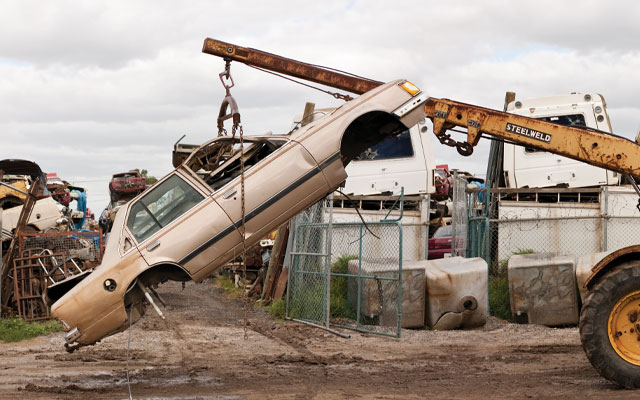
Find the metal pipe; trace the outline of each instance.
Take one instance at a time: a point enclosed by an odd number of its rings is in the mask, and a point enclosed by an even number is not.
[[[153,287],[149,286],[151,287],[148,288],[151,292],[161,304],[165,307],[166,307],[166,303]]]
[[[602,243],[603,251],[607,251],[608,243],[607,244],[608,228],[608,223],[607,219],[608,215],[608,188],[606,185],[604,188],[604,213],[602,221]],[[632,177],[628,177],[632,180],[635,179]]]
[[[137,283],[138,287],[142,290],[148,302],[150,303],[161,318],[162,320],[166,320],[166,318],[162,312],[155,303],[149,293],[139,280]]]
[[[330,213],[329,216],[329,220],[327,228],[327,234],[326,238],[327,242],[327,254],[325,262],[325,266],[326,276],[325,280],[326,282],[326,303],[325,316],[326,318],[325,323],[328,330],[330,323],[331,292],[330,294],[331,270],[332,240],[332,233],[333,211],[333,191],[329,196],[329,209]]]
[[[26,195],[28,195],[28,193],[17,188],[11,185],[4,182],[0,182],[0,185],[3,186],[7,187],[20,193]]]
[[[347,334],[342,333],[327,327],[307,321],[297,319],[293,318],[285,317],[286,320],[289,320],[305,324],[322,329],[339,336],[345,338],[350,338],[351,336]]]

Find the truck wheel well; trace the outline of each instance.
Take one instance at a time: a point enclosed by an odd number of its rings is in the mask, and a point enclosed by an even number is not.
[[[612,270],[618,266],[628,261],[636,260],[640,259],[640,252],[630,252],[632,253],[623,254],[616,258],[612,260],[607,264],[601,268],[590,277],[587,282],[587,289],[590,290],[595,286],[606,273]]]
[[[397,118],[387,112],[379,111],[373,111],[364,114],[352,121],[343,134],[340,149],[344,166],[357,157],[364,151],[380,142],[386,138],[396,135],[407,129]]]

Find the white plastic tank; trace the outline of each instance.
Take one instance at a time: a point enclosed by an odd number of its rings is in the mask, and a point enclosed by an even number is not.
[[[360,304],[361,314],[370,317],[378,317],[381,326],[393,326],[397,324],[397,281],[379,278],[390,278],[397,279],[398,267],[398,260],[386,262],[378,260],[374,262],[363,260],[359,268],[359,259],[348,261],[348,275],[358,275],[359,269],[361,277],[360,282]],[[416,262],[408,262],[404,261],[402,267],[402,328],[424,328],[425,311],[425,274],[424,267]],[[358,278],[348,278],[348,300],[353,310],[357,309]]]
[[[508,274],[511,310],[516,319],[522,322],[551,326],[576,325],[579,317],[575,268],[577,259],[572,255],[553,253],[535,253],[531,254],[514,255],[509,259]]]
[[[587,279],[591,276],[593,267],[600,261],[605,257],[613,251],[594,253],[578,257],[576,263],[576,276],[577,286],[581,301],[584,302],[587,295],[587,289],[584,287]]]
[[[426,325],[432,329],[442,330],[483,326],[486,322],[488,311],[488,270],[487,263],[481,258],[450,257],[441,259],[421,261],[425,271],[426,281]]]

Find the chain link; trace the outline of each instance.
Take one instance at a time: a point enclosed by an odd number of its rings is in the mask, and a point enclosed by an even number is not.
[[[443,132],[435,135],[441,143],[451,147],[455,147],[457,149],[458,153],[464,156],[470,156],[473,152],[473,147],[470,143],[466,142],[457,141],[451,137],[451,135]]]
[[[245,199],[245,177],[244,154],[244,147],[243,130],[242,125],[233,123],[232,132],[232,138],[235,138],[237,132],[239,132],[240,145],[241,189],[241,224],[238,230],[242,237],[242,278],[243,300],[243,326],[244,340],[248,340],[248,318],[249,298],[246,289],[247,276],[246,275],[246,231],[245,222],[246,218]]]
[[[232,106],[231,115],[233,116],[232,135],[232,141],[235,140],[236,133],[239,133],[240,149],[241,185],[241,220],[240,227],[235,227],[242,237],[242,280],[243,302],[243,330],[244,340],[248,340],[248,318],[249,300],[246,288],[247,277],[246,272],[246,229],[245,224],[246,220],[245,197],[245,176],[244,147],[243,128],[240,122],[240,118],[239,111],[235,110],[237,114],[234,114],[234,107],[237,107],[230,93],[230,88],[234,86],[234,83],[230,73],[230,59],[225,59],[225,70],[219,75],[226,92],[225,100],[223,100],[223,108],[225,108],[230,104],[225,102],[231,98]],[[223,114],[221,110],[221,114],[218,119],[218,136],[227,136],[227,132],[223,125]],[[224,77],[232,83],[230,85],[225,82]]]

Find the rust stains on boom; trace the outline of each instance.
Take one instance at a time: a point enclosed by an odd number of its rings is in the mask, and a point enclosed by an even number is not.
[[[251,48],[246,48],[214,39],[208,38],[204,41],[202,52],[236,61],[252,66],[298,78],[357,94],[362,94],[383,84],[382,82],[354,76],[338,72],[314,65],[283,57]]]
[[[570,127],[481,107],[446,99],[429,98],[425,103],[425,114],[432,120],[436,137],[444,144],[456,147],[461,154],[469,156],[483,133],[524,146],[528,146],[547,151],[603,168],[621,173],[640,177],[640,146],[627,138],[584,127]],[[456,127],[467,128],[467,141],[456,141],[446,131]]]

